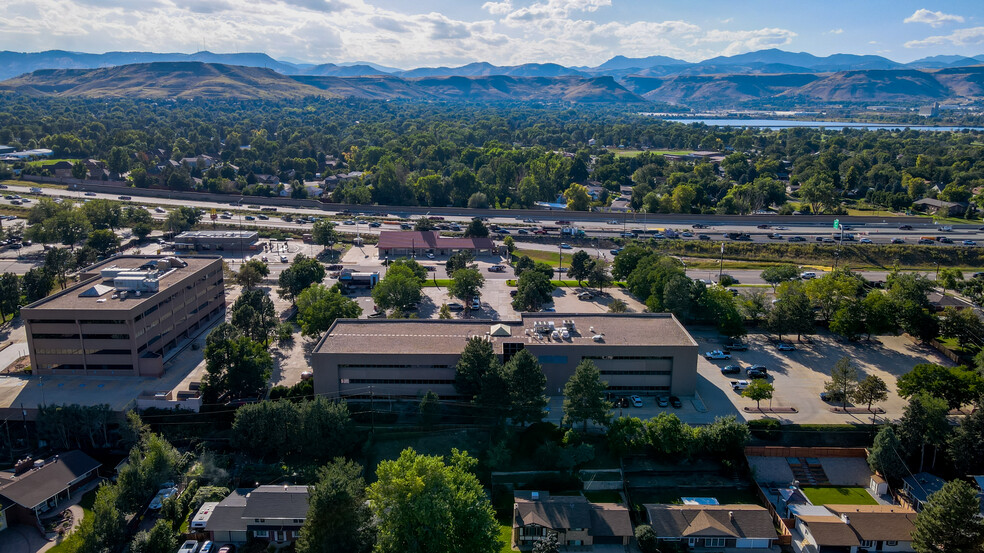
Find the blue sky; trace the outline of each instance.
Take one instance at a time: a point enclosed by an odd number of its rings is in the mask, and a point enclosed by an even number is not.
[[[193,52],[204,48],[217,52],[265,52],[274,57],[319,62],[367,61],[404,68],[486,61],[498,64],[553,62],[568,65],[596,65],[618,54],[634,57],[661,54],[691,61],[773,47],[822,55],[837,53],[878,54],[903,62],[937,54],[984,55],[984,0],[919,1],[853,0],[802,1],[798,0],[693,0],[679,3],[656,0],[95,0],[5,0],[0,13],[0,50],[27,51],[58,49],[91,52],[126,50]]]

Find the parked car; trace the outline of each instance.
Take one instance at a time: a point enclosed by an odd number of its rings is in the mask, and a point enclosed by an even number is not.
[[[617,402],[619,407],[626,408],[630,407],[630,402],[628,398],[629,397],[622,397],[618,398]]]
[[[820,393],[819,396],[822,401],[834,403],[839,403],[843,402],[844,396],[842,391],[838,390],[838,391],[829,392],[825,391]]]
[[[369,314],[367,318],[385,318],[386,316],[386,312],[384,311],[376,311],[374,312]]]
[[[807,272],[802,272],[800,276],[801,279],[808,280],[817,278],[817,274],[815,272],[809,271],[805,271]]]
[[[502,265],[493,265],[488,268],[489,273],[490,272],[504,272],[506,269],[506,267]]]
[[[629,399],[634,407],[639,408],[643,407],[643,403],[642,398],[636,395],[632,395]]]
[[[200,547],[199,553],[212,553],[213,547],[214,542],[210,541],[207,541],[203,543],[201,549]]]
[[[669,402],[667,397],[665,396],[659,396],[657,399],[657,404],[659,407],[664,408],[669,406]]]
[[[566,243],[561,243],[560,246],[561,249],[572,249],[572,247],[570,244]]]
[[[283,263],[287,263],[288,261],[288,257],[285,255],[281,255],[280,258],[280,262]]]
[[[746,374],[747,378],[752,379],[763,379],[768,378],[767,372],[758,368],[751,367],[746,370]]]
[[[719,350],[712,350],[704,353],[704,357],[709,360],[724,360],[731,359],[731,354],[727,352]]]
[[[580,300],[589,300],[593,298],[593,293],[588,291],[578,293],[577,298]]]
[[[509,294],[511,298],[512,297],[516,297],[518,294],[518,290],[511,290]]]
[[[218,553],[235,553],[235,546],[231,544],[226,544],[221,547],[218,551]]]
[[[792,344],[787,342],[780,342],[777,346],[778,351],[795,351],[796,349],[795,345]]]
[[[739,365],[728,365],[721,368],[721,374],[740,374],[743,368]]]
[[[303,371],[300,376],[300,379],[303,381],[309,380],[314,377],[313,376],[313,371]]]
[[[168,487],[160,490],[150,503],[149,508],[152,510],[157,510],[161,509],[165,500],[175,495],[178,491],[177,487]]]
[[[456,302],[452,302],[447,304],[449,310],[452,311],[463,311],[465,307],[461,304]]]
[[[193,540],[189,540],[184,542],[180,548],[178,549],[177,553],[196,553],[198,550],[198,541]]]
[[[471,301],[469,306],[470,310],[479,310],[483,307],[482,306],[480,298],[473,298]]]
[[[614,256],[618,255],[622,250],[622,248],[616,248],[618,249],[614,249],[610,250],[610,254]]]
[[[669,396],[669,401],[672,406],[672,407],[677,409],[682,408],[682,401],[676,396]]]
[[[749,387],[749,381],[745,380],[737,380],[731,382],[732,389],[737,392],[743,391]]]

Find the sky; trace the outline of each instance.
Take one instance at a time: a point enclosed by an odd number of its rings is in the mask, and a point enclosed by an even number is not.
[[[3,0],[0,4],[0,50],[31,52],[56,49],[96,53],[115,51],[196,52],[205,49],[216,53],[264,52],[277,59],[318,63],[366,61],[397,68],[463,64],[482,60],[499,65],[552,62],[570,66],[595,66],[618,54],[630,57],[663,55],[691,61],[770,48],[824,55],[837,53],[878,54],[902,63],[937,54],[984,55],[984,0],[917,1],[899,0],[677,0],[243,0]]]

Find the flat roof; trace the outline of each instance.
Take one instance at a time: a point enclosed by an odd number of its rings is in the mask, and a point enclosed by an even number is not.
[[[175,237],[175,241],[182,239],[205,239],[228,238],[253,238],[258,237],[258,231],[218,230],[201,230],[197,231],[187,231],[179,234]]]
[[[504,337],[501,327],[490,338],[497,353],[501,353],[503,342],[522,342],[528,345],[557,346],[585,345],[654,346],[696,346],[697,344],[675,317],[667,313],[584,314],[546,313],[524,313],[516,320],[364,319],[338,319],[315,349],[315,353],[344,353],[401,354],[412,353],[457,354],[462,351],[468,339],[474,336],[485,336],[504,325],[510,334]],[[534,325],[553,322],[556,328],[564,328],[564,321],[574,321],[574,329],[569,338],[554,339],[534,331]],[[596,334],[602,337],[599,342],[592,339]]]
[[[218,256],[145,256],[130,255],[112,257],[83,270],[81,274],[90,276],[77,284],[22,308],[22,315],[31,315],[33,311],[64,309],[96,309],[108,311],[129,311],[145,303],[156,302],[158,297],[170,287],[184,279],[189,275],[221,260]],[[158,292],[142,292],[138,298],[130,292],[124,300],[112,299],[112,293],[108,292],[97,296],[93,293],[82,294],[98,285],[108,286],[114,288],[112,279],[102,279],[99,273],[104,269],[115,268],[136,270],[148,262],[170,257],[176,257],[188,265],[184,267],[178,267],[164,274],[158,281]]]
[[[404,248],[430,248],[463,249],[473,248],[483,250],[492,249],[496,246],[491,238],[482,237],[459,238],[442,236],[436,231],[393,231],[385,230],[380,232],[377,245],[377,249]]]

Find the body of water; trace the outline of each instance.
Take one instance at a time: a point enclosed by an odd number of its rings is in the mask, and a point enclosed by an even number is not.
[[[810,121],[767,119],[724,119],[702,118],[665,118],[666,121],[688,124],[699,123],[711,126],[742,127],[766,128],[774,130],[802,127],[807,128],[824,128],[834,130],[842,130],[848,128],[856,128],[869,130],[886,129],[908,129],[924,131],[958,131],[965,130],[984,131],[984,127],[954,126],[938,126],[850,122],[832,121]]]

